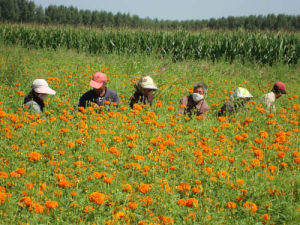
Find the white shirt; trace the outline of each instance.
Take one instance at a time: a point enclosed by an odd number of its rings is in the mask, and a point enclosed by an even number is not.
[[[276,111],[275,104],[275,99],[276,101],[275,93],[273,92],[269,92],[271,93],[268,93],[264,95],[261,97],[265,106],[266,106],[268,112],[271,112],[271,109],[274,113]]]

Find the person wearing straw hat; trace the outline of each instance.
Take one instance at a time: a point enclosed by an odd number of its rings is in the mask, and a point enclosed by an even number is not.
[[[153,92],[157,90],[159,90],[158,89],[152,78],[149,76],[146,76],[142,77],[136,82],[135,87],[135,93],[131,96],[130,101],[130,107],[133,108],[133,105],[138,103],[145,104],[145,105],[148,104],[151,106],[152,106],[152,104],[154,96]]]
[[[286,87],[284,83],[280,82],[276,82],[273,86],[272,91],[266,94],[264,94],[261,98],[261,99],[263,102],[263,103],[267,109],[268,112],[272,112],[270,111],[276,112],[275,101],[283,95],[281,94],[286,94]]]
[[[113,104],[116,107],[118,107],[119,100],[116,92],[112,90],[107,88],[107,76],[105,73],[97,72],[93,75],[93,77],[89,84],[93,89],[90,90],[85,93],[80,97],[78,107],[84,107],[91,106],[96,107]]]
[[[35,79],[32,84],[32,89],[29,94],[25,97],[24,102],[24,106],[29,107],[27,108],[37,113],[42,113],[45,105],[44,103],[44,99],[49,95],[55,95],[56,92],[52,89],[49,86],[46,80],[42,79]]]
[[[199,83],[196,83],[193,89],[193,93],[191,95],[183,97],[180,102],[180,106],[179,113],[182,114],[186,114],[190,117],[193,115],[206,117],[205,116],[205,114],[209,111],[209,107],[206,101],[205,102],[205,97],[208,89],[206,84],[202,82],[197,82]]]
[[[230,97],[230,100],[225,103],[221,108],[218,113],[218,117],[224,116],[226,115],[230,115],[235,113],[241,109],[245,108],[246,103],[253,97],[251,94],[246,88],[239,87],[234,90]]]

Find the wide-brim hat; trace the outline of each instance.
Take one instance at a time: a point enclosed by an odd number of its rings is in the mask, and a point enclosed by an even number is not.
[[[234,92],[231,94],[230,99],[233,100],[243,98],[252,98],[253,96],[246,88],[238,87],[240,88],[236,88]]]
[[[56,90],[55,92],[54,90],[50,88],[46,80],[42,79],[38,79],[34,80],[32,84],[32,88],[36,93],[43,94],[55,95],[56,94]]]
[[[139,86],[144,89],[158,90],[158,89],[152,78],[149,76],[144,76],[146,77],[142,77],[139,81]]]

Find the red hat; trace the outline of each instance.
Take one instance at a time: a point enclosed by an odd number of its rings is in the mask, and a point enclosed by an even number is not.
[[[280,82],[276,82],[273,87],[274,90],[278,90],[279,91],[283,94],[286,94],[286,87],[284,83]]]
[[[92,80],[90,82],[90,86],[96,89],[98,89],[102,87],[103,83],[106,83],[107,81],[107,75],[103,73],[99,72],[96,72],[93,76]]]

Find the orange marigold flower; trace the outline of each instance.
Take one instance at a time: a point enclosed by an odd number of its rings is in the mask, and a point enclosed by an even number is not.
[[[32,203],[32,201],[30,197],[24,196],[26,197],[24,197],[20,199],[22,200],[18,201],[24,203],[25,206],[30,206]]]
[[[144,206],[149,206],[153,201],[153,199],[151,197],[147,196],[141,200],[139,200],[144,202]]]
[[[83,211],[84,213],[88,213],[94,211],[95,210],[94,207],[90,206],[85,206]]]
[[[175,109],[174,106],[169,106],[168,109],[169,111],[173,111]]]
[[[186,204],[186,200],[184,199],[181,199],[177,200],[177,205],[181,206],[185,206]]]
[[[186,200],[186,206],[189,207],[197,207],[198,205],[198,200],[194,198],[190,198]]]
[[[279,169],[274,165],[272,165],[268,167],[268,171],[271,173],[273,173]]]
[[[235,138],[235,140],[239,141],[244,139],[245,138],[241,135],[236,135]]]
[[[112,183],[112,182],[114,179],[114,177],[106,177],[103,179],[104,183]]]
[[[226,204],[226,208],[233,209],[237,208],[236,207],[236,203],[232,202],[227,202]]]
[[[186,191],[190,190],[190,185],[187,183],[183,182],[179,184],[178,189],[180,191]]]
[[[239,179],[235,182],[240,186],[243,186],[245,182],[243,181],[245,180]]]
[[[136,144],[132,142],[129,142],[128,145],[129,148],[135,148],[136,146]]]
[[[192,187],[192,192],[195,193],[195,194],[200,192],[200,191],[199,187],[194,187],[193,189]]]
[[[118,220],[126,217],[126,214],[123,212],[117,212],[114,216],[115,219]]]
[[[42,205],[38,204],[34,204],[34,212],[38,214],[39,214],[43,213],[44,209]]]
[[[141,183],[138,187],[138,189],[137,187],[138,192],[145,194],[146,193],[149,191],[150,191],[150,185],[148,184]]]
[[[277,154],[278,158],[284,158],[285,157],[285,153],[284,152],[280,152]]]
[[[93,202],[99,205],[100,205],[104,204],[105,200],[105,195],[99,192],[92,192],[94,193],[90,194],[89,199],[90,202]]]
[[[32,189],[33,188],[33,184],[32,183],[29,183],[25,184],[25,187],[28,189]]]
[[[122,191],[125,192],[132,192],[132,186],[129,184],[125,184],[124,186],[123,184],[123,188]]]
[[[4,203],[7,197],[7,194],[3,192],[0,192],[0,205]]]
[[[69,142],[67,145],[67,147],[72,148],[76,145],[72,142]]]
[[[106,176],[106,173],[104,172],[94,172],[93,175],[95,178],[99,179]]]
[[[32,152],[30,153],[28,159],[29,157],[29,161],[33,162],[38,161],[41,159],[41,154],[37,152]]]
[[[129,208],[135,210],[137,207],[137,203],[133,202],[129,202],[128,205]]]
[[[246,201],[243,205],[243,208],[245,208],[250,211],[251,211],[252,214],[255,214],[257,210],[257,205],[254,203]]]
[[[54,201],[46,201],[45,203],[45,207],[49,209],[53,209],[58,207],[58,202]]]
[[[121,155],[120,154],[120,153],[117,149],[116,147],[111,147],[110,149],[109,147],[109,152],[114,155],[117,156]]]
[[[269,221],[270,219],[270,215],[268,214],[264,214],[261,216],[259,217],[261,218],[265,221]]]
[[[6,179],[7,177],[8,179],[8,173],[0,171],[0,178]]]
[[[70,182],[67,180],[61,180],[60,182],[59,180],[59,185],[58,183],[59,187],[66,188],[71,186],[72,185],[71,182]]]

